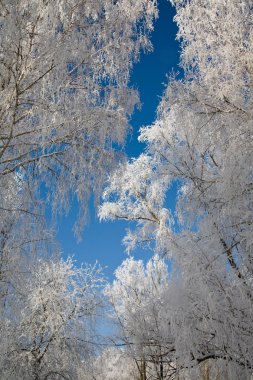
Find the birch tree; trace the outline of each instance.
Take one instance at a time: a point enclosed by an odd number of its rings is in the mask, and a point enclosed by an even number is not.
[[[92,269],[78,270],[69,262],[62,262],[59,257],[59,251],[52,231],[45,227],[44,210],[47,201],[54,213],[68,211],[71,197],[76,197],[79,202],[79,214],[75,230],[79,237],[87,215],[87,203],[93,191],[98,199],[106,175],[121,155],[120,151],[128,129],[128,118],[139,99],[136,91],[128,87],[129,73],[141,50],[149,50],[151,46],[148,38],[156,12],[156,1],[142,0],[96,0],[66,1],[2,0],[0,4],[0,84],[1,94],[0,117],[1,124],[0,139],[0,300],[1,313],[0,322],[2,340],[0,358],[2,379],[28,378],[39,379],[78,378],[83,369],[81,364],[90,348],[87,342],[89,329],[86,322],[95,314],[97,300],[91,298],[92,290],[100,277]]]
[[[168,270],[166,262],[157,256],[155,256],[144,265],[143,261],[130,258],[126,259],[115,272],[115,279],[112,284],[107,286],[105,292],[113,308],[113,314],[118,332],[118,341],[125,345],[125,356],[132,358],[139,373],[139,379],[151,379],[163,380],[171,378],[176,373],[173,361],[174,351],[174,339],[170,329],[170,317],[169,306],[167,303],[167,294],[170,290],[170,284]]]
[[[252,161],[253,157],[252,132],[252,57],[253,32],[252,23],[252,4],[248,1],[204,1],[200,0],[186,1],[174,1],[177,12],[175,19],[179,27],[178,36],[181,42],[181,65],[185,71],[184,79],[171,78],[159,107],[157,119],[153,125],[141,129],[140,140],[147,143],[146,152],[138,158],[120,166],[116,174],[111,176],[105,195],[105,202],[100,211],[101,218],[110,218],[134,220],[138,223],[136,229],[128,232],[125,242],[129,250],[141,244],[148,244],[157,251],[173,259],[174,289],[168,296],[168,301],[172,306],[170,327],[175,340],[176,362],[178,372],[186,369],[195,380],[200,363],[213,362],[219,369],[221,377],[232,379],[241,378],[250,379],[252,372],[252,269]],[[177,208],[175,213],[167,207],[166,197],[172,185],[178,185]]]
[[[85,379],[84,363],[94,354],[94,331],[93,326],[97,311],[101,303],[101,299],[97,293],[98,288],[102,286],[103,280],[99,266],[88,266],[77,269],[70,258],[66,261],[41,259],[35,262],[27,268],[21,280],[12,295],[8,297],[8,302],[1,316],[1,325],[0,375],[2,379],[16,379],[20,378],[41,380],[52,379]]]
[[[0,169],[1,181],[7,181],[7,177],[12,173],[19,173],[29,185],[33,200],[43,181],[47,187],[46,195],[50,199],[54,209],[67,210],[71,192],[79,201],[79,227],[83,225],[87,210],[86,205],[92,190],[99,194],[105,175],[113,164],[115,157],[114,147],[122,145],[128,126],[127,116],[131,113],[138,99],[136,92],[128,87],[129,73],[134,61],[138,59],[140,49],[150,49],[148,34],[152,27],[152,21],[156,14],[156,1],[138,0],[139,1],[126,0],[114,1],[110,0],[54,1],[13,0],[1,2],[0,8],[1,42],[0,46],[1,100]],[[76,224],[76,232],[80,231]]]
[[[89,369],[90,377],[88,377],[88,380],[117,380],[119,379],[126,380],[130,379],[135,380],[139,380],[138,372],[137,368],[133,359],[127,355],[125,351],[119,348],[113,347],[105,348],[100,355],[94,359],[92,365],[91,364],[92,369]]]

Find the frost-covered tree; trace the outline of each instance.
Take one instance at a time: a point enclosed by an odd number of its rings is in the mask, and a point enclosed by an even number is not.
[[[96,196],[108,170],[113,164],[115,156],[114,147],[122,144],[128,127],[127,115],[131,113],[138,97],[136,93],[128,87],[129,72],[141,49],[150,49],[148,33],[152,28],[152,21],[156,13],[156,0],[101,0],[61,1],[7,0],[0,3],[0,79],[1,95],[0,170],[1,182],[8,182],[7,177],[12,173],[19,173],[29,185],[32,199],[43,181],[49,189],[46,193],[55,208],[67,209],[70,193],[76,196],[80,203],[80,226],[85,222],[86,204],[92,189],[96,189]]]
[[[64,261],[60,259],[59,249],[54,241],[52,232],[45,228],[42,216],[36,213],[40,210],[29,207],[28,213],[23,193],[23,181],[16,176],[11,183],[12,192],[2,186],[1,192],[3,204],[6,209],[2,212],[1,229],[0,266],[0,332],[1,336],[0,359],[0,376],[2,380],[31,379],[82,379],[85,372],[83,362],[93,355],[97,342],[95,336],[97,310],[101,303],[101,299],[96,292],[103,282],[101,270],[98,266],[84,266],[79,269],[74,266],[71,260]]]
[[[86,217],[88,200],[93,191],[98,198],[105,176],[120,156],[119,147],[123,145],[128,126],[128,118],[139,99],[136,91],[128,87],[129,73],[141,49],[151,49],[148,37],[156,11],[156,0],[65,0],[2,0],[0,4],[0,89],[1,93],[0,120],[0,323],[1,332],[0,371],[2,379],[50,379],[83,377],[81,361],[86,359],[88,351],[89,327],[86,322],[95,312],[97,300],[92,298],[92,289],[99,280],[91,268],[76,270],[70,262],[60,262],[57,246],[53,243],[53,233],[46,228],[43,218],[44,204],[47,200],[55,212],[68,211],[71,195],[79,200],[79,216],[75,231],[79,236]]]
[[[88,372],[87,380],[119,380],[117,379],[126,380],[139,380],[139,374],[137,368],[133,359],[123,350],[119,348],[113,347],[109,347],[102,351],[101,355],[93,359],[90,367],[88,367]]]
[[[140,243],[155,245],[155,250],[172,258],[172,276],[174,285],[166,300],[173,306],[170,310],[170,328],[173,333],[177,371],[186,369],[195,380],[200,363],[211,363],[219,371],[221,378],[238,379],[249,379],[252,373],[253,340],[252,309],[253,303],[252,214],[252,168],[253,154],[252,129],[253,73],[252,69],[253,33],[253,9],[250,1],[215,0],[209,1],[198,0],[186,1],[174,1],[177,12],[175,19],[179,27],[178,36],[182,46],[181,63],[186,76],[181,80],[171,79],[159,107],[157,120],[154,124],[141,130],[140,140],[147,143],[147,151],[138,158],[120,166],[116,174],[111,176],[109,185],[105,193],[105,202],[100,212],[101,217],[133,220],[137,221],[137,229],[128,232],[125,241],[130,250]],[[175,215],[166,205],[166,197],[172,185],[178,186],[177,209]]]
[[[52,379],[84,379],[84,363],[94,352],[93,340],[93,325],[97,309],[101,301],[97,294],[97,289],[101,286],[103,281],[100,268],[87,266],[79,269],[74,267],[72,260],[63,261],[55,260],[48,261],[44,259],[35,262],[27,268],[25,273],[18,273],[22,280],[10,297],[1,316],[1,324],[0,374],[2,379],[35,379],[39,380]]]
[[[0,185],[0,200],[1,208],[0,231],[0,309],[2,313],[8,298],[23,281],[20,277],[20,273],[26,273],[26,269],[36,260],[44,256],[45,259],[50,257],[52,250],[57,251],[56,247],[53,243],[53,234],[46,228],[39,208],[30,201],[29,189],[18,174],[12,174],[5,178]]]
[[[169,280],[168,269],[165,261],[157,256],[155,256],[144,265],[143,261],[130,258],[125,260],[115,272],[115,279],[113,283],[107,286],[105,292],[114,310],[114,319],[119,331],[118,339],[123,342],[126,348],[125,353],[126,357],[132,358],[135,362],[139,375],[139,379],[167,379],[176,373],[173,361],[174,347],[174,339],[170,330],[170,315],[166,298],[169,291]]]

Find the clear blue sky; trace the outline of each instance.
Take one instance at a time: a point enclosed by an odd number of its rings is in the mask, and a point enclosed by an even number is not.
[[[156,114],[156,110],[160,98],[164,90],[164,85],[167,81],[166,74],[179,71],[178,63],[179,59],[179,44],[175,40],[177,28],[173,20],[175,11],[167,0],[159,0],[159,18],[156,22],[154,31],[151,38],[154,49],[152,53],[141,55],[140,60],[134,67],[131,78],[131,85],[139,90],[142,106],[140,111],[136,110],[130,122],[133,128],[126,145],[126,151],[129,157],[137,157],[145,147],[137,141],[139,128],[143,125],[149,125],[155,120]],[[89,222],[84,231],[82,242],[78,244],[72,232],[72,228],[77,216],[77,205],[73,203],[69,216],[60,218],[58,225],[58,232],[57,236],[62,248],[64,257],[74,254],[77,264],[84,262],[94,263],[97,260],[103,267],[107,267],[104,271],[109,280],[112,280],[114,271],[126,257],[123,246],[121,242],[124,236],[124,232],[127,227],[127,223],[122,221],[108,222],[100,223],[96,217],[93,206],[90,207],[90,217]],[[169,193],[170,197],[169,202],[172,207],[175,202],[175,196],[176,192],[173,188]],[[136,258],[145,258],[148,253],[137,251],[133,253]]]

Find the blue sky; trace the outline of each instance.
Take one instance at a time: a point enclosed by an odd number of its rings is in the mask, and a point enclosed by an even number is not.
[[[129,157],[136,157],[142,152],[145,146],[137,141],[139,128],[144,125],[149,125],[155,120],[157,107],[161,96],[164,90],[164,86],[167,81],[166,76],[173,71],[178,73],[179,51],[179,44],[175,40],[177,29],[176,24],[172,21],[175,11],[167,0],[159,0],[159,18],[156,22],[154,31],[151,38],[154,49],[152,53],[146,54],[141,54],[140,60],[134,67],[131,78],[131,86],[139,90],[142,106],[140,111],[136,110],[131,119],[130,123],[132,127],[132,131],[128,138],[126,145],[126,152]],[[93,263],[97,260],[105,268],[104,272],[108,279],[112,280],[114,271],[126,257],[122,243],[124,232],[128,225],[125,221],[104,222],[100,223],[96,217],[93,205],[90,206],[90,216],[88,224],[85,229],[81,243],[77,243],[72,231],[73,225],[77,216],[77,204],[74,202],[68,217],[61,217],[58,223],[57,237],[61,245],[64,257],[70,255],[74,255],[78,265],[82,262],[86,262]],[[173,207],[175,200],[176,190],[172,189],[169,194],[169,204]],[[137,258],[146,258],[151,254],[141,251],[136,251],[133,255]]]

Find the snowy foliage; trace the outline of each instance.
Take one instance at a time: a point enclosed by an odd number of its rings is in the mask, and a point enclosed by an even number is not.
[[[185,74],[183,79],[171,78],[162,98],[154,124],[141,129],[139,140],[146,143],[146,151],[136,159],[124,163],[118,149],[123,144],[128,127],[128,118],[138,101],[138,94],[128,86],[129,72],[141,49],[151,49],[148,37],[156,14],[156,0],[48,0],[5,0],[0,2],[0,85],[1,89],[0,176],[0,330],[1,336],[0,359],[0,378],[9,380],[107,379],[175,379],[182,378],[194,380],[204,377],[234,380],[252,378],[253,368],[253,257],[252,169],[253,155],[252,131],[253,75],[253,7],[249,0],[175,0],[178,37],[181,42],[181,65]],[[92,192],[99,197],[105,178],[117,162],[119,168],[110,176],[100,213],[101,219],[124,219],[136,222],[136,229],[129,230],[124,241],[129,251],[141,244],[155,249],[155,256],[145,264],[130,257],[117,269],[115,282],[107,287],[105,292],[113,308],[121,348],[106,349],[100,355],[94,355],[93,329],[96,313],[101,301],[96,291],[103,282],[99,266],[76,269],[71,260],[61,261],[56,243],[52,243],[53,233],[44,226],[42,198],[49,202],[55,212],[68,211],[70,195],[78,198],[80,215],[75,231],[79,235],[86,218],[88,201]],[[178,188],[176,213],[169,209],[167,201],[168,191],[176,183]],[[165,259],[169,258],[169,271]]]
[[[179,28],[178,37],[182,42],[181,64],[185,71],[185,78],[181,80],[171,79],[159,106],[157,119],[154,124],[141,130],[140,140],[147,144],[146,152],[135,160],[121,166],[118,172],[111,176],[105,195],[105,202],[100,211],[101,219],[117,218],[137,221],[137,228],[129,233],[125,239],[130,250],[138,244],[154,241],[158,252],[173,257],[173,289],[167,296],[167,302],[173,306],[170,310],[170,329],[173,336],[177,370],[188,369],[189,374],[194,380],[197,375],[195,371],[199,364],[211,361],[220,373],[221,378],[238,379],[249,379],[252,373],[253,336],[252,315],[253,298],[252,279],[253,267],[252,242],[252,164],[253,160],[252,121],[253,72],[251,67],[253,46],[252,5],[249,1],[208,1],[175,1],[177,12],[175,19]],[[174,215],[166,206],[166,194],[175,181],[178,185],[177,210]]]
[[[132,258],[126,259],[116,271],[114,283],[107,286],[105,292],[111,303],[113,308],[115,321],[118,325],[119,329],[119,337],[124,343],[126,347],[125,355],[131,357],[135,360],[139,373],[140,377],[144,371],[148,378],[157,379],[167,379],[176,373],[173,362],[174,358],[174,340],[170,330],[170,308],[167,302],[168,293],[170,292],[170,286],[168,268],[164,260],[160,259],[158,256],[154,256],[145,266],[141,260],[137,261]]]
[[[128,127],[128,118],[138,101],[138,93],[128,86],[129,73],[141,50],[150,50],[149,34],[156,14],[156,0],[47,0],[2,0],[0,4],[0,87],[1,95],[0,118],[1,123],[0,142],[0,327],[1,338],[0,359],[0,379],[37,379],[42,380],[83,378],[84,367],[83,362],[90,356],[94,316],[100,301],[95,288],[103,281],[98,267],[75,268],[70,260],[65,262],[60,260],[59,248],[54,240],[54,233],[45,222],[44,215],[46,201],[54,213],[69,211],[71,196],[79,201],[79,214],[75,229],[78,238],[86,219],[89,199],[92,192],[98,200],[106,174],[121,157],[120,148],[123,144]]]
[[[93,353],[93,347],[90,343],[92,339],[93,319],[99,306],[100,300],[96,293],[96,289],[101,286],[103,281],[100,268],[96,266],[92,267],[75,268],[71,259],[65,261],[49,261],[41,260],[35,262],[27,268],[25,273],[18,273],[22,280],[11,296],[8,298],[9,302],[2,311],[1,318],[1,336],[0,373],[2,379],[54,379],[62,378],[66,379],[79,378],[77,374],[82,362]]]
[[[80,203],[79,227],[75,226],[77,234],[85,221],[87,210],[86,206],[92,189],[98,195],[107,172],[114,162],[115,154],[113,147],[122,144],[128,127],[127,117],[132,111],[138,99],[136,92],[128,87],[129,72],[141,49],[150,49],[148,34],[152,27],[152,22],[156,14],[156,1],[140,0],[122,0],[118,1],[108,0],[58,1],[8,0],[0,3],[0,73],[1,99],[0,172],[3,182],[10,173],[20,172],[29,184],[32,197],[43,181],[48,187],[47,195],[56,210],[68,209],[69,195],[75,195]]]
[[[119,378],[122,380],[139,380],[138,371],[135,363],[133,359],[126,354],[127,353],[122,350],[114,347],[105,349],[95,360],[93,359],[92,367],[92,371],[89,371],[90,375],[87,376],[87,380],[118,380]]]

